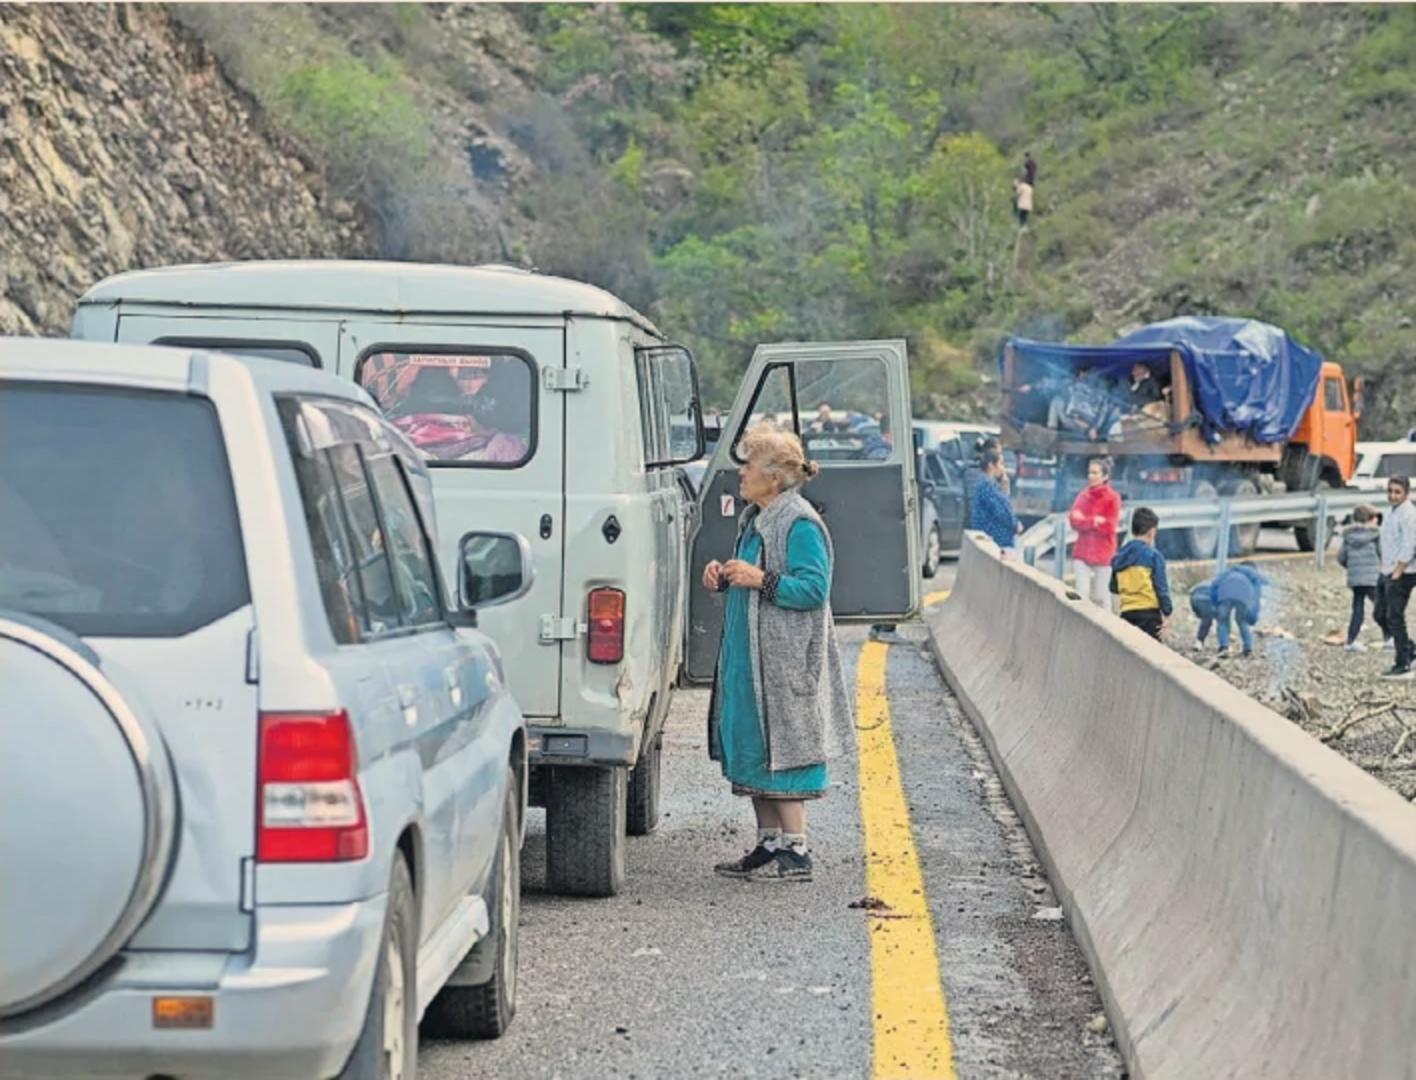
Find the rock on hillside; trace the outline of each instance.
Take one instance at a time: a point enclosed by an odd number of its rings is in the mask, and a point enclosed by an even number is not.
[[[252,104],[225,79],[209,51],[173,24],[166,10],[153,6],[0,5],[0,332],[54,334],[66,331],[76,297],[101,277],[137,266],[241,258],[356,256],[370,253],[368,231],[351,207],[332,201],[315,171],[263,127]]]

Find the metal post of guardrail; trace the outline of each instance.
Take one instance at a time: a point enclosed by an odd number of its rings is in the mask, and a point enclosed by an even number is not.
[[[1325,566],[1326,550],[1329,541],[1328,530],[1328,504],[1326,495],[1320,492],[1317,496],[1318,511],[1314,528],[1316,562],[1320,569]]]
[[[1059,581],[1065,577],[1065,571],[1067,547],[1067,536],[1068,524],[1066,515],[1058,513],[1055,523],[1054,551],[1055,567],[1055,574]]]
[[[1220,501],[1219,530],[1216,551],[1216,574],[1223,573],[1226,568],[1229,555],[1232,508],[1232,499],[1226,498]]]

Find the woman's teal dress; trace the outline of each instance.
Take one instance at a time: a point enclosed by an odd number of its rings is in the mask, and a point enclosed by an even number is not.
[[[733,786],[734,794],[791,799],[818,798],[827,788],[828,772],[826,763],[776,771],[768,769],[766,747],[754,691],[750,651],[749,616],[749,588],[732,587],[728,590],[719,671],[719,733],[722,771]],[[820,528],[805,518],[796,522],[788,535],[786,571],[780,574],[776,602],[779,607],[810,611],[823,605],[829,597],[831,574],[830,556]],[[762,538],[751,526],[740,540],[735,557],[754,565],[761,565]]]

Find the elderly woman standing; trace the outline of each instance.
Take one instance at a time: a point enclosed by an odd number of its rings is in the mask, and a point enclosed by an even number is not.
[[[727,593],[723,634],[709,717],[709,748],[735,793],[751,797],[758,825],[757,845],[741,859],[715,866],[717,874],[751,880],[810,881],[813,867],[807,847],[805,801],[823,795],[827,787],[827,758],[834,754],[853,721],[829,603],[833,550],[826,525],[798,489],[818,472],[795,435],[759,426],[750,429],[739,446],[746,463],[739,469],[741,498],[749,504],[742,516],[733,560],[709,562],[703,572],[704,587]]]

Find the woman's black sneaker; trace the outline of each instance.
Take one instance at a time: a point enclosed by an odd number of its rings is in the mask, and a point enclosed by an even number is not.
[[[1393,667],[1382,673],[1381,677],[1385,679],[1398,680],[1413,680],[1413,674],[1409,665],[1394,665]]]
[[[809,854],[796,852],[790,849],[781,849],[775,852],[771,862],[762,865],[749,873],[742,875],[744,879],[756,882],[808,882],[812,880],[813,867]]]
[[[722,876],[737,878],[747,878],[764,867],[774,862],[774,852],[760,844],[739,859],[714,865],[714,872]]]

